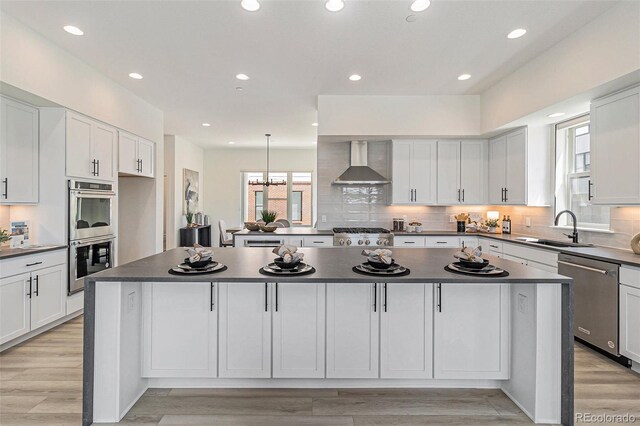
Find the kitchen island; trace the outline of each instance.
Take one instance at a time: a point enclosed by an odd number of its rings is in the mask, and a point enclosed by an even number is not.
[[[167,271],[185,259],[185,249],[175,249],[90,276],[85,284],[83,424],[119,421],[148,387],[304,387],[429,387],[502,389],[534,422],[573,424],[573,374],[572,281],[568,278],[488,256],[492,263],[510,272],[508,277],[482,277],[454,274],[444,270],[456,250],[442,249],[393,249],[395,260],[412,271],[407,276],[378,278],[355,273],[351,268],[364,260],[358,248],[302,249],[307,263],[315,267],[316,273],[295,277],[262,276],[258,271],[275,257],[268,248],[217,248],[213,258],[228,266],[225,271],[199,276],[175,276]]]

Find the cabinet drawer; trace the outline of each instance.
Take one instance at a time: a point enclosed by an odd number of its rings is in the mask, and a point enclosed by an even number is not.
[[[303,247],[333,247],[333,236],[308,236],[303,238]]]
[[[416,236],[394,236],[394,247],[426,247],[426,237]]]
[[[620,283],[639,289],[640,289],[640,268],[634,268],[626,266],[622,266],[619,273],[620,275]]]
[[[456,248],[460,247],[460,241],[459,237],[426,237],[426,247],[433,248]]]
[[[483,251],[487,252],[488,251],[502,253],[503,251],[503,243],[495,240],[482,238],[480,240],[480,245],[482,245],[483,249]]]
[[[518,245],[510,244],[503,244],[503,253],[513,256],[529,260],[550,266],[557,267],[557,253],[554,251],[534,249]]]
[[[0,277],[7,277],[19,274],[26,273],[57,265],[64,264],[67,262],[67,251],[63,249],[31,255],[26,255],[1,261],[0,264]]]

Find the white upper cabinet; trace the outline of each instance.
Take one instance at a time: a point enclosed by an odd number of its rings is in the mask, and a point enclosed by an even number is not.
[[[509,379],[509,351],[510,292],[508,284],[455,284],[441,284],[436,290],[434,321],[434,379]]]
[[[438,172],[437,177],[437,196],[438,204],[443,205],[466,204],[486,204],[486,187],[487,177],[486,173],[487,151],[487,140],[465,140],[461,141],[447,140],[438,141],[437,168]]]
[[[640,86],[621,92],[593,101],[591,105],[590,123],[591,127],[591,163],[592,203],[603,205],[633,205],[640,204],[640,149]]]
[[[155,145],[154,143],[123,131],[119,131],[119,158],[118,171],[122,174],[150,177],[154,177],[154,161]]]
[[[408,204],[427,205],[436,204],[437,178],[437,140],[393,140],[392,180],[392,204]]]
[[[68,111],[66,119],[66,172],[68,177],[86,178],[113,181],[116,176],[115,170],[117,149],[116,142],[116,129],[81,115]]]
[[[489,183],[488,187],[489,197],[489,203],[492,205],[505,204],[504,193],[506,178],[506,136],[500,136],[489,141]]]
[[[27,105],[2,97],[0,107],[1,116],[0,131],[0,171],[1,187],[0,204],[38,203],[39,149],[38,110]]]

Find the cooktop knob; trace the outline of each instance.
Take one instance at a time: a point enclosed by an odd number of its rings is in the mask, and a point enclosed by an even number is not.
[[[379,239],[376,241],[376,245],[384,245],[384,241]]]
[[[352,240],[350,239],[349,238],[346,242],[347,245],[351,245],[352,244]]]
[[[363,245],[364,241],[362,240],[358,240],[358,245]]]
[[[370,240],[366,239],[364,243],[366,245],[370,245]]]
[[[343,239],[339,239],[338,241],[339,245],[343,245],[345,244],[345,240]]]

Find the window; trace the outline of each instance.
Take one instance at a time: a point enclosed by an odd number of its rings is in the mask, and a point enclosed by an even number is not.
[[[256,221],[261,219],[261,211],[266,210],[276,211],[279,219],[288,219],[292,226],[313,226],[312,209],[312,172],[271,172],[268,178],[277,181],[285,181],[286,185],[263,186],[259,185],[250,185],[249,181],[264,180],[266,176],[264,172],[243,172],[243,183],[244,221]]]
[[[590,173],[591,169],[590,146],[590,125],[588,116],[582,116],[556,126],[556,214],[563,210],[571,210],[576,214],[578,221],[578,226],[582,228],[608,230],[610,225],[610,207],[591,205],[589,198],[590,190]],[[559,225],[566,226],[572,225],[569,215],[562,215]]]

